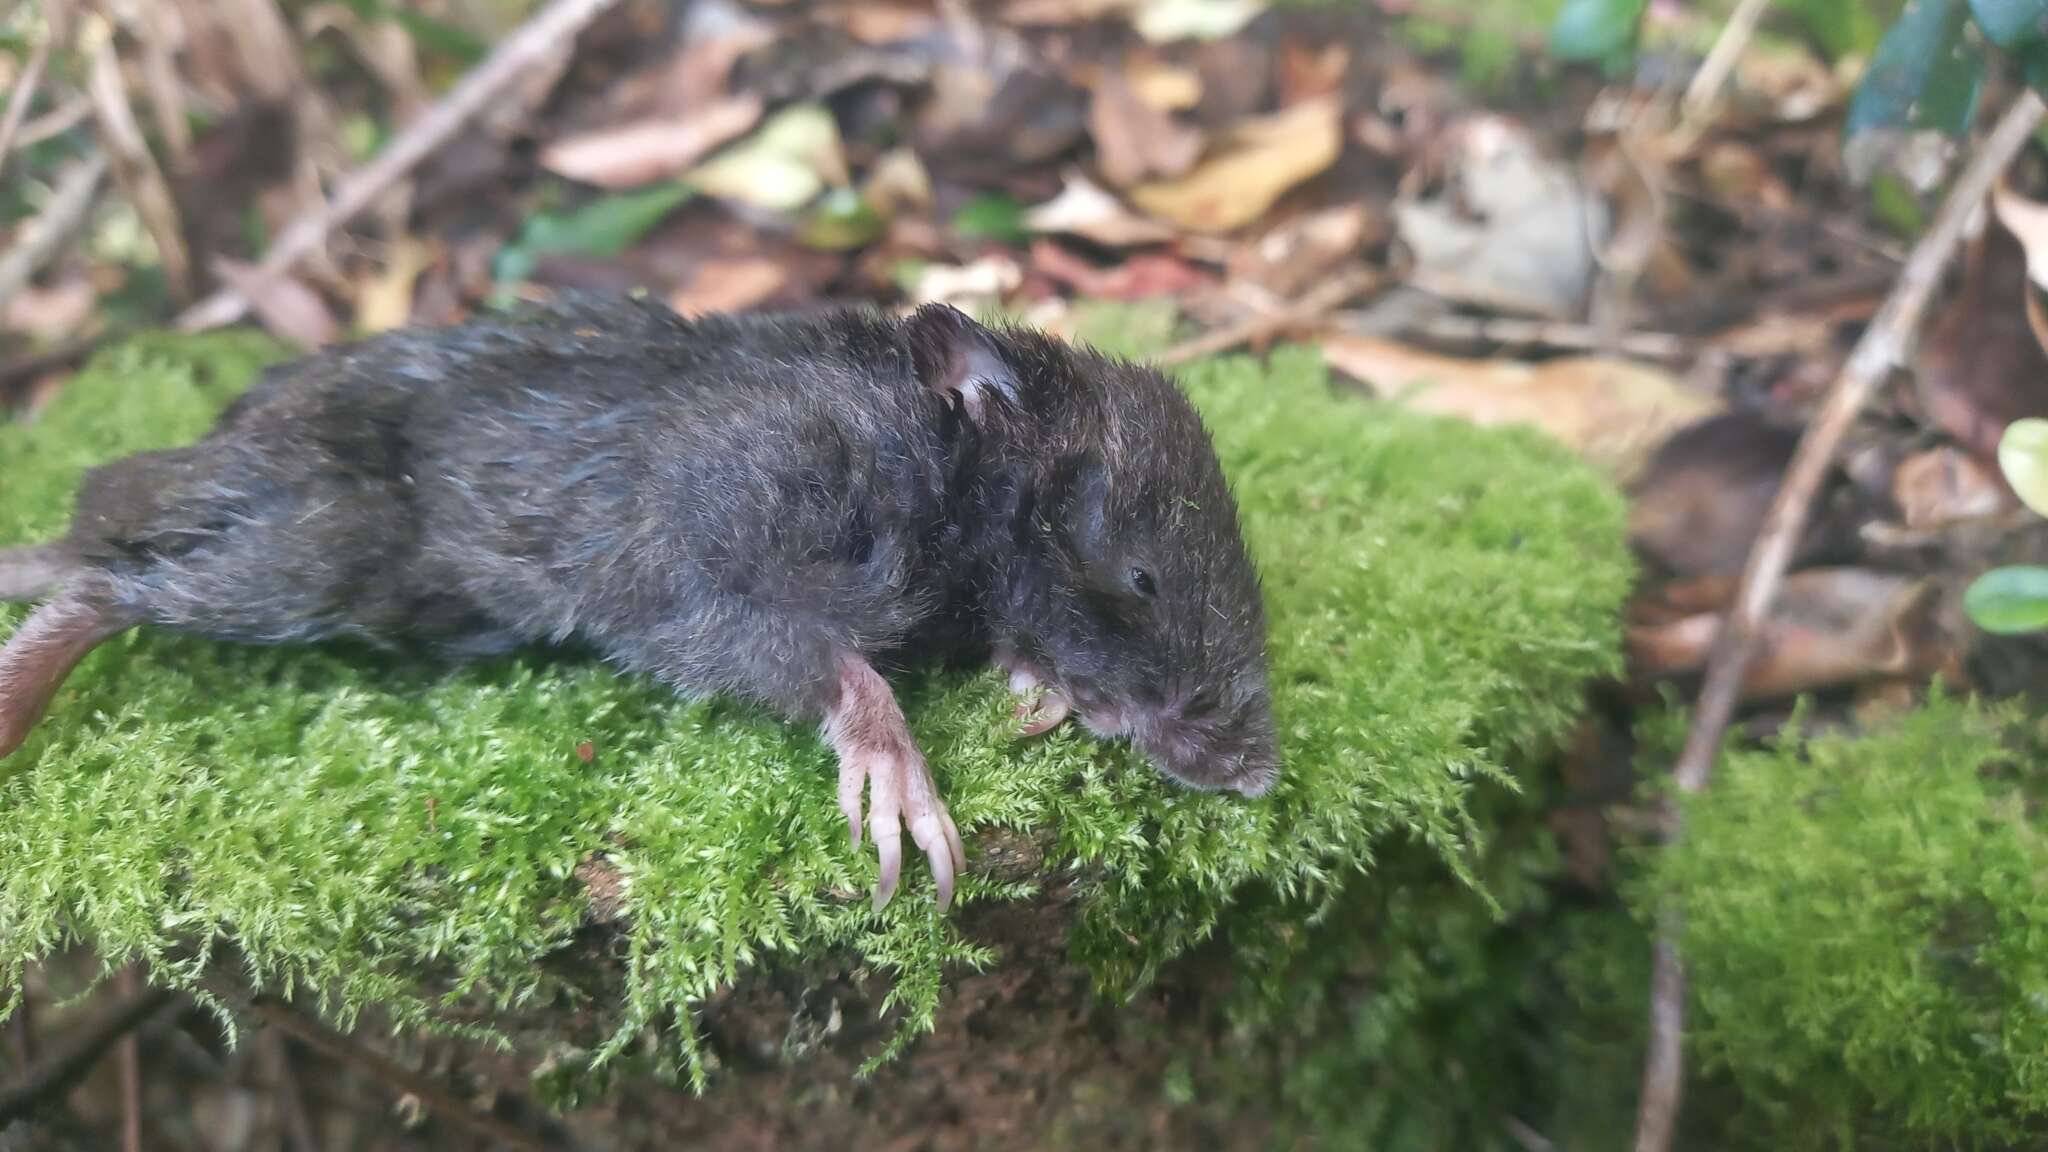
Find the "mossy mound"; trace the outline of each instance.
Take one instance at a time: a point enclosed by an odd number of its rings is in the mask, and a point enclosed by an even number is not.
[[[250,978],[273,992],[310,993],[343,1021],[371,1002],[416,1025],[456,998],[511,1007],[547,992],[541,959],[568,941],[588,911],[577,865],[603,852],[622,878],[622,1001],[607,1007],[623,1042],[771,955],[846,948],[892,976],[905,1039],[930,1020],[946,965],[995,960],[935,911],[921,875],[880,915],[868,910],[873,855],[850,850],[836,805],[830,753],[813,734],[727,702],[688,703],[596,664],[534,655],[451,670],[342,648],[242,649],[143,630],[104,646],[75,675],[37,736],[0,770],[0,979],[73,939],[150,965],[158,980],[195,980],[201,941],[232,941]],[[1008,828],[1051,838],[1044,879],[1079,883],[1079,948],[1107,985],[1130,987],[1203,936],[1248,892],[1298,921],[1327,905],[1390,837],[1408,838],[1461,869],[1476,838],[1467,798],[1521,751],[1557,734],[1578,709],[1583,682],[1617,667],[1619,607],[1630,578],[1618,495],[1535,432],[1487,431],[1335,396],[1315,357],[1299,351],[1196,365],[1181,377],[1213,425],[1269,594],[1277,715],[1288,767],[1270,800],[1253,803],[1173,789],[1128,753],[1069,730],[1029,745],[1010,740],[1009,700],[996,676],[928,677],[899,689],[971,852],[964,902],[1028,898],[1035,884],[994,884],[973,867],[976,834]],[[80,469],[118,454],[190,440],[271,351],[249,338],[156,339],[101,355],[35,425],[0,428],[0,545],[59,532]],[[702,1075],[687,1035],[678,1051]]]
[[[1677,849],[1650,857],[1655,888],[1677,900],[1696,1007],[1688,1038],[1707,1070],[1729,1077],[1754,1110],[1759,1146],[1929,1147],[2038,1146],[2048,1126],[2048,842],[2037,811],[2044,784],[2039,737],[2003,711],[1941,696],[1868,735],[1730,753],[1707,792],[1688,806],[1688,835]]]

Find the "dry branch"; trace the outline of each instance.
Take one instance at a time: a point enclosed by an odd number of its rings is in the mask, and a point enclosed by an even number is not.
[[[1818,491],[1846,433],[1874,393],[1910,356],[1925,312],[1968,223],[1993,184],[2025,144],[2046,110],[2039,95],[2026,90],[1978,147],[1949,192],[1931,226],[1913,248],[1889,297],[1853,350],[1804,435],[1764,521],[1710,655],[1691,730],[1672,772],[1678,790],[1689,797],[1705,789],[1739,698],[1743,676]],[[1668,908],[1662,912],[1654,959],[1649,1039],[1638,1111],[1636,1152],[1668,1151],[1682,1096],[1685,974],[1677,942],[1677,916]],[[1668,806],[1661,821],[1666,839],[1675,842],[1682,833],[1681,814]]]
[[[12,149],[15,138],[37,91],[51,52],[50,38],[46,38],[35,46],[9,98],[4,114],[0,114],[0,169],[4,169],[5,161]]]
[[[87,221],[109,167],[105,154],[97,151],[73,163],[61,174],[50,199],[38,216],[24,228],[19,240],[0,255],[0,307],[2,307],[60,252]]]
[[[424,114],[407,126],[375,159],[343,180],[325,207],[297,218],[281,232],[255,271],[264,277],[277,276],[323,245],[332,232],[369,206],[506,92],[529,69],[550,60],[559,49],[614,4],[617,0],[553,0],[505,39]],[[227,287],[186,311],[176,323],[181,330],[198,331],[232,323],[246,314],[250,303],[241,292]]]
[[[252,998],[239,989],[209,982],[212,991],[258,1015],[264,1022],[322,1056],[358,1070],[401,1094],[411,1095],[437,1115],[481,1138],[524,1152],[550,1152],[549,1142],[500,1118],[479,1111],[450,1091],[348,1036],[332,1030],[278,1002],[258,997]]]
[[[53,1103],[93,1069],[105,1051],[174,1000],[174,993],[162,988],[148,987],[119,1001],[77,1032],[47,1046],[47,1051],[9,1083],[0,1086],[0,1126],[25,1118]]]

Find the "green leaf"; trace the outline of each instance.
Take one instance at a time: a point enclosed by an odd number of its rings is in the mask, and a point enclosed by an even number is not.
[[[1978,26],[1988,40],[2007,51],[2019,50],[2048,39],[2048,0],[1969,0],[1969,6]]]
[[[1557,58],[1575,62],[1603,63],[1613,60],[1632,46],[1641,17],[1647,5],[1645,0],[1568,0],[1551,26],[1549,37],[1549,51]]]
[[[2048,629],[2048,566],[2011,566],[1991,570],[1979,577],[1966,591],[1964,605],[1966,614],[1979,627],[1988,632],[2004,635],[2029,633]]]
[[[542,255],[572,255],[602,258],[619,255],[695,193],[690,184],[670,182],[639,189],[602,196],[564,214],[542,213],[529,218],[515,242],[500,251],[494,271],[496,280],[502,285],[523,281]]]
[[[1965,0],[1907,0],[1896,22],[1879,46],[1853,96],[1844,132],[1851,139],[1870,131],[1926,128],[1956,137],[1966,131],[1973,118],[1982,81],[1984,52],[1965,37],[1968,13]]]
[[[2002,434],[1998,449],[1999,464],[2006,479],[2026,506],[2039,515],[2048,516],[2048,419],[2026,418],[2012,422]]]
[[[1027,231],[1024,220],[1025,208],[1015,199],[1002,193],[989,193],[976,197],[961,208],[952,219],[952,229],[960,238],[989,240],[1003,243],[1017,243],[1025,238]]]
[[[811,247],[833,250],[841,250],[859,247],[874,239],[886,227],[887,221],[853,188],[838,188],[828,192],[813,210],[799,234],[800,241]]]

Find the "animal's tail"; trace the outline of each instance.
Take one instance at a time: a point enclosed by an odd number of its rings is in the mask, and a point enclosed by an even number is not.
[[[46,599],[55,593],[76,568],[76,563],[58,543],[0,550],[0,602],[32,602]]]

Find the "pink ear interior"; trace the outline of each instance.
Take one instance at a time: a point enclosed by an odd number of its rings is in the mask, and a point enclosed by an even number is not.
[[[1018,384],[1014,371],[1001,355],[988,331],[958,310],[940,303],[921,306],[908,321],[917,371],[926,386],[941,394],[957,396],[970,420],[980,424],[991,400],[998,395],[1014,403],[1018,397]]]

